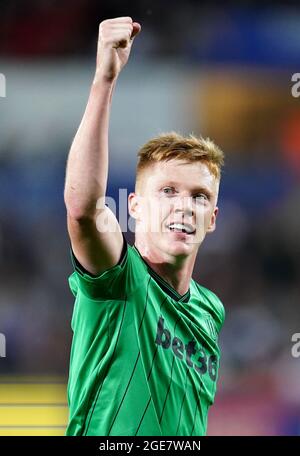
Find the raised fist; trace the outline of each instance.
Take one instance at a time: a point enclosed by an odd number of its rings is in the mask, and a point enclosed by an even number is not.
[[[129,17],[122,17],[106,20],[100,23],[97,52],[97,59],[96,78],[112,81],[116,79],[122,69],[127,62],[129,57],[134,37],[140,32],[141,28],[139,23],[135,22]]]

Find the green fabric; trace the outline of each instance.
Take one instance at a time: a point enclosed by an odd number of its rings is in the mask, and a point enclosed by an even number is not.
[[[71,252],[74,270],[69,279],[70,288],[76,299],[71,324],[73,332],[68,388],[69,420],[66,435],[99,435],[188,436],[193,435],[200,436],[206,433],[208,407],[214,402],[220,353],[217,340],[217,336],[224,321],[224,307],[215,294],[191,280],[189,293],[181,298],[168,284],[169,291],[144,261],[135,247],[127,246],[122,262],[94,278],[82,269]]]

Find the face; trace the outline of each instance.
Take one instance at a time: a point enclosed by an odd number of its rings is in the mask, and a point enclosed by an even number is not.
[[[209,170],[206,164],[200,162],[190,163],[179,160],[172,160],[156,163],[145,170],[141,180],[140,191],[129,195],[129,212],[136,220],[136,235],[151,249],[173,256],[183,256],[196,255],[198,249],[205,237],[206,233],[214,231],[218,208],[216,207],[219,187],[219,182]]]

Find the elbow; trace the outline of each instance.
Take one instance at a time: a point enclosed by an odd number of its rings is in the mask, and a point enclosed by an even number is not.
[[[68,218],[70,218],[77,221],[81,221],[89,217],[91,212],[91,209],[85,204],[77,198],[74,196],[70,197],[65,192],[64,197],[64,201]]]
[[[83,223],[83,222],[88,220],[91,219],[91,216],[85,211],[73,206],[66,206],[66,208],[67,218],[77,222],[79,223]]]
[[[64,196],[64,201],[68,218],[70,218],[78,222],[82,222],[90,220],[94,220],[95,216],[101,209],[100,205],[99,200],[93,198],[86,201],[81,199],[74,196],[70,197],[65,193]]]
[[[67,204],[66,205],[66,210],[67,216],[68,218],[78,222],[82,222],[86,221],[91,220],[94,218],[96,211],[93,211],[89,210],[85,207],[80,207],[82,206],[71,204],[73,205]]]

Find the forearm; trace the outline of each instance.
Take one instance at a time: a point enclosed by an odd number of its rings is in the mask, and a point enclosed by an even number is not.
[[[75,218],[79,218],[87,216],[91,216],[95,213],[97,200],[101,197],[105,197],[108,171],[108,135],[111,100],[114,87],[116,81],[95,80],[91,88],[87,106],[81,122],[70,149],[67,165],[64,196],[66,207],[69,214]]]
[[[102,197],[104,201],[106,191],[108,168],[108,135],[110,108],[113,89],[119,73],[127,62],[130,52],[134,37],[140,32],[141,26],[129,17],[123,17],[102,21],[99,27],[95,78],[91,89],[89,98],[84,115],[73,142],[69,154],[66,175],[64,198],[69,217],[73,219],[84,220],[93,218],[99,206],[96,202]]]

